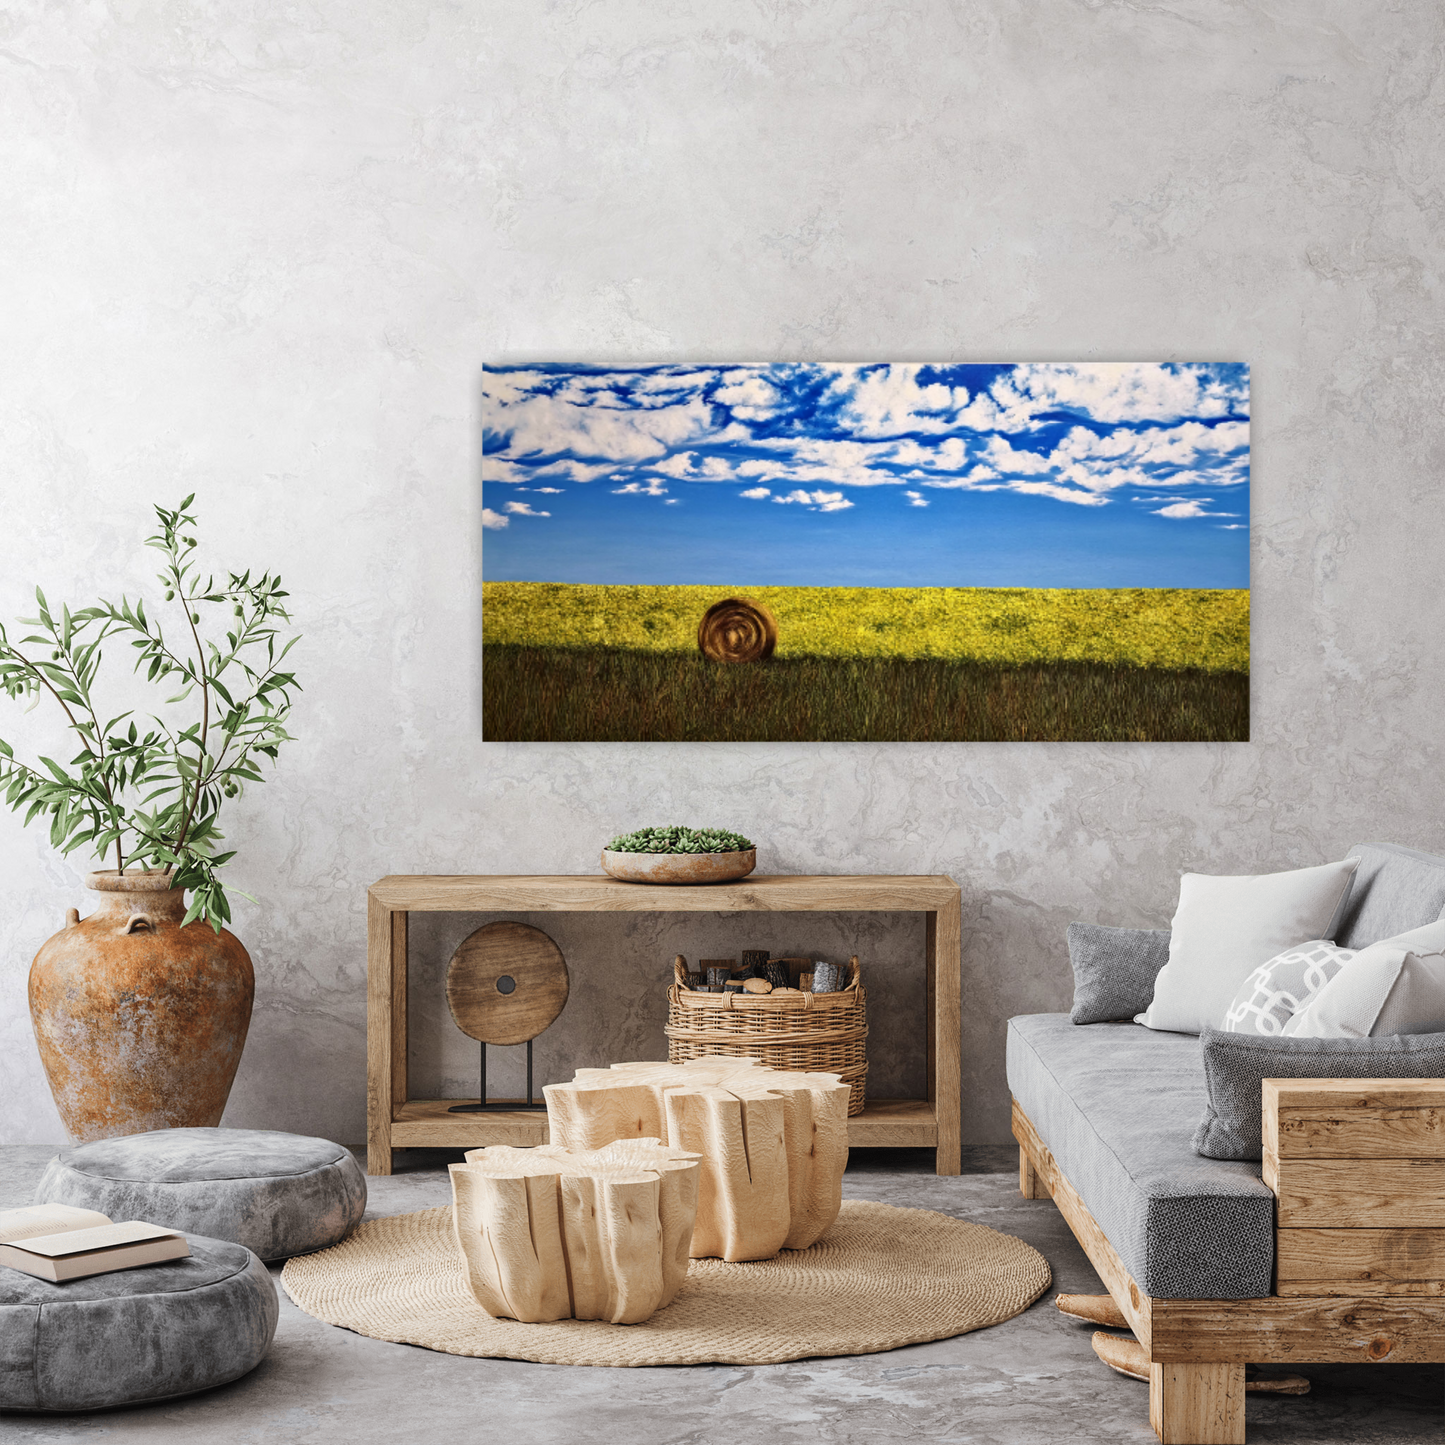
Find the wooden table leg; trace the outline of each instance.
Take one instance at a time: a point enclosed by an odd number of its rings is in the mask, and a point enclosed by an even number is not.
[[[1019,1171],[1020,1193],[1026,1200],[1047,1199],[1052,1198],[1047,1182],[1037,1171],[1032,1160],[1024,1147],[1019,1145]]]
[[[391,917],[391,1017],[390,1040],[392,1118],[408,1097],[408,933],[409,915],[405,912],[392,912]]]
[[[1244,1366],[1239,1364],[1150,1364],[1150,1422],[1163,1445],[1245,1445],[1245,1395]]]
[[[934,1106],[937,1129],[936,1168],[937,1175],[958,1175],[961,1171],[961,911],[959,902],[953,901],[940,910],[926,914],[926,957],[928,1030],[927,1079],[929,1100]]]
[[[372,1175],[389,1175],[392,1171],[391,1129],[394,1082],[393,1066],[394,1048],[393,1027],[394,969],[393,912],[369,893],[368,897],[367,1075],[367,1172]],[[402,1030],[404,1036],[405,1020],[403,1015]]]

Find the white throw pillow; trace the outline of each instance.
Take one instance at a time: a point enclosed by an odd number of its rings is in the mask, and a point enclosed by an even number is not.
[[[1357,1038],[1445,1032],[1445,919],[1375,944],[1359,952],[1286,1026],[1285,1035],[1304,1038]]]
[[[1206,1027],[1218,1027],[1241,985],[1256,969],[1300,940],[1329,938],[1360,860],[1351,857],[1340,862],[1271,875],[1243,876],[1182,875],[1178,908],[1172,921],[1169,960],[1156,979],[1153,1002],[1135,1021],[1157,1030],[1198,1034]]]
[[[1273,1037],[1280,1036],[1291,1018],[1305,1006],[1356,955],[1356,951],[1340,947],[1326,940],[1313,940],[1278,954],[1250,975],[1236,995],[1220,1027],[1223,1032],[1256,1034]]]

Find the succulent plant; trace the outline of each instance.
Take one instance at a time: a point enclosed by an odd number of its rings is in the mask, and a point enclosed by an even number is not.
[[[719,829],[695,829],[675,825],[646,828],[614,838],[607,846],[608,851],[627,853],[656,854],[700,854],[743,851],[754,847],[753,843],[740,835]]]

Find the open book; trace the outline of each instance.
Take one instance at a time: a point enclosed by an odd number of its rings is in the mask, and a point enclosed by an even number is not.
[[[0,1264],[56,1283],[190,1256],[187,1241],[181,1232],[137,1221],[114,1224],[102,1213],[60,1204],[42,1204],[0,1211]]]

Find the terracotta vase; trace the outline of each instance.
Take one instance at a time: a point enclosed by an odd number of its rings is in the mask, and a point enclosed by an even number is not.
[[[172,889],[166,872],[117,873],[113,870],[89,875],[86,885],[102,894],[99,907],[84,920],[71,908],[65,928],[47,941],[34,959],[29,978],[30,1011],[41,1058],[61,1119],[76,1142],[176,1127],[219,1125],[245,1043],[254,997],[254,974],[247,952],[233,935],[197,921],[183,928],[185,892]]]

